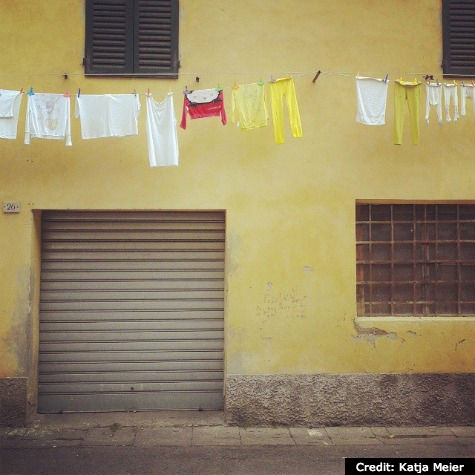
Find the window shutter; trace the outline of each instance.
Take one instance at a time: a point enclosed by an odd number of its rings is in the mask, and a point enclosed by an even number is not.
[[[129,73],[133,71],[133,24],[134,18],[133,3],[128,0],[87,0],[86,9],[86,52],[85,73]]]
[[[136,73],[156,73],[165,77],[176,78],[178,70],[178,0],[135,0],[135,40],[134,61]]]
[[[443,0],[443,40],[444,48],[443,71],[446,74],[475,75],[475,0]]]

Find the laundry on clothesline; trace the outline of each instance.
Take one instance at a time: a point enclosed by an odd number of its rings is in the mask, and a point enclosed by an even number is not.
[[[267,126],[269,117],[266,102],[266,96],[264,82],[248,84],[242,84],[234,86],[232,90],[232,122],[243,130],[249,130],[262,127]]]
[[[189,114],[191,119],[220,116],[222,124],[225,125],[227,121],[223,98],[223,91],[217,89],[206,89],[189,91],[187,90],[184,91],[184,99],[181,123],[180,124],[181,128],[186,129],[187,121],[187,115]]]
[[[288,112],[292,136],[298,138],[303,136],[301,121],[296,93],[293,79],[292,77],[278,79],[269,83],[271,105],[273,121],[275,143],[280,144],[284,144],[284,116],[283,112],[284,98],[287,104],[287,108]]]
[[[138,94],[131,93],[127,94],[113,94],[95,95],[81,94],[76,97],[75,117],[80,119],[82,139],[92,139],[110,137],[122,137],[134,135],[138,135],[138,118],[141,107]]]
[[[394,143],[397,145],[401,145],[402,141],[404,121],[404,111],[406,102],[409,112],[409,117],[412,143],[415,145],[419,143],[419,135],[420,131],[419,127],[419,114],[420,92],[420,87],[421,83],[416,80],[412,81],[406,81],[400,80],[394,82]]]
[[[20,106],[21,106],[22,95],[20,91],[8,90],[0,89],[0,138],[7,139],[17,139],[17,130]]]
[[[429,120],[430,108],[431,106],[436,107],[437,117],[438,122],[442,124],[442,85],[439,83],[432,83],[428,82],[430,83],[426,83],[426,106],[425,119],[428,124]]]
[[[64,94],[36,93],[32,93],[28,95],[25,129],[25,144],[30,144],[30,139],[34,138],[49,139],[64,139],[66,142],[65,146],[71,146],[70,109],[70,97]]]
[[[461,104],[461,108],[460,112],[462,116],[466,116],[466,103],[467,99],[471,99],[473,108],[475,115],[475,95],[474,93],[475,89],[475,85],[473,84],[461,84],[460,87]]]
[[[444,95],[444,99],[446,118],[446,122],[451,122],[450,108],[450,104],[453,103],[454,115],[454,121],[458,121],[459,119],[458,101],[457,86],[455,83],[451,84],[447,83],[443,85]]]
[[[146,127],[149,158],[150,167],[178,166],[179,154],[177,131],[174,109],[173,95],[169,93],[163,101],[159,102],[155,101],[149,93],[146,98],[147,118]]]
[[[366,77],[362,77],[356,76],[356,83],[357,107],[356,122],[366,125],[385,125],[385,119],[387,98],[388,84],[388,80]]]

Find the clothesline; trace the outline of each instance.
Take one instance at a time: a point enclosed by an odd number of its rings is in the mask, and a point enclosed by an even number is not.
[[[388,71],[362,71],[355,72],[323,70],[311,70],[313,71],[277,71],[273,72],[265,71],[252,71],[240,72],[234,71],[226,72],[219,72],[219,75],[230,76],[234,76],[251,75],[259,77],[270,77],[272,73],[274,75],[310,76],[315,75],[319,71],[322,75],[348,77],[353,78],[357,76],[370,76],[379,75],[385,77],[388,73],[388,81],[398,80],[402,76],[424,76],[428,75],[437,76],[437,74],[431,74],[427,71],[423,72],[396,72],[389,75]],[[92,73],[88,74],[82,73],[66,73],[50,72],[44,73],[38,72],[32,73],[28,72],[18,73],[17,72],[7,73],[1,72],[0,77],[9,76],[15,77],[20,76],[34,77],[41,76],[57,76],[62,77],[67,80],[71,76],[80,76],[85,78],[92,77],[121,77],[131,79],[156,78],[158,73],[137,73],[133,74],[115,73]],[[177,76],[189,76],[201,79],[202,76],[208,74],[199,71],[193,72],[184,72],[180,71]],[[441,77],[468,78],[474,78],[475,75],[446,73],[440,73]],[[176,73],[159,73],[160,76],[169,76],[175,79]],[[390,76],[397,77],[391,80]]]

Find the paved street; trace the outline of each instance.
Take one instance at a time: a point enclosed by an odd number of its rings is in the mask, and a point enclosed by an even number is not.
[[[141,413],[73,414],[40,416],[28,428],[0,428],[0,474],[166,474],[189,473],[193,474],[242,473],[269,474],[275,473],[328,474],[344,474],[344,457],[475,457],[475,432],[473,427],[386,427],[254,428],[250,427],[242,428],[225,425],[221,413],[168,412],[164,413]]]

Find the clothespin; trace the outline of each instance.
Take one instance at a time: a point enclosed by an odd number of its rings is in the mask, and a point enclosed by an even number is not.
[[[259,86],[263,86],[264,85],[264,81],[261,79],[259,79],[258,84]]]
[[[184,89],[183,93],[186,94],[189,92],[187,86],[188,85],[185,85],[185,89]]]
[[[151,96],[150,91],[149,87],[148,89],[147,87],[147,95],[146,93],[147,97],[150,97]]]
[[[68,73],[64,73],[63,76],[66,81],[68,78]]]
[[[318,70],[314,77],[312,81],[312,83],[315,83],[319,77],[321,73],[321,72],[322,71]]]
[[[31,96],[35,94],[33,89],[31,86],[27,94],[30,96]]]
[[[79,99],[81,92],[80,87],[79,89],[78,87],[78,92],[77,96]]]
[[[66,98],[70,98],[70,94],[69,91],[67,91],[64,93],[64,97]]]
[[[20,94],[23,94],[23,86],[20,90]]]
[[[136,94],[136,90],[134,87],[133,93],[136,98],[137,92]]]
[[[222,88],[219,83],[218,83],[216,87],[216,89],[219,93],[222,89]]]
[[[275,83],[276,82],[272,74],[271,74],[270,78],[270,82],[273,83]]]
[[[388,72],[385,77],[384,82],[387,83],[388,81]]]
[[[197,76],[196,75],[195,80],[198,84],[200,82],[200,78],[201,77]]]

